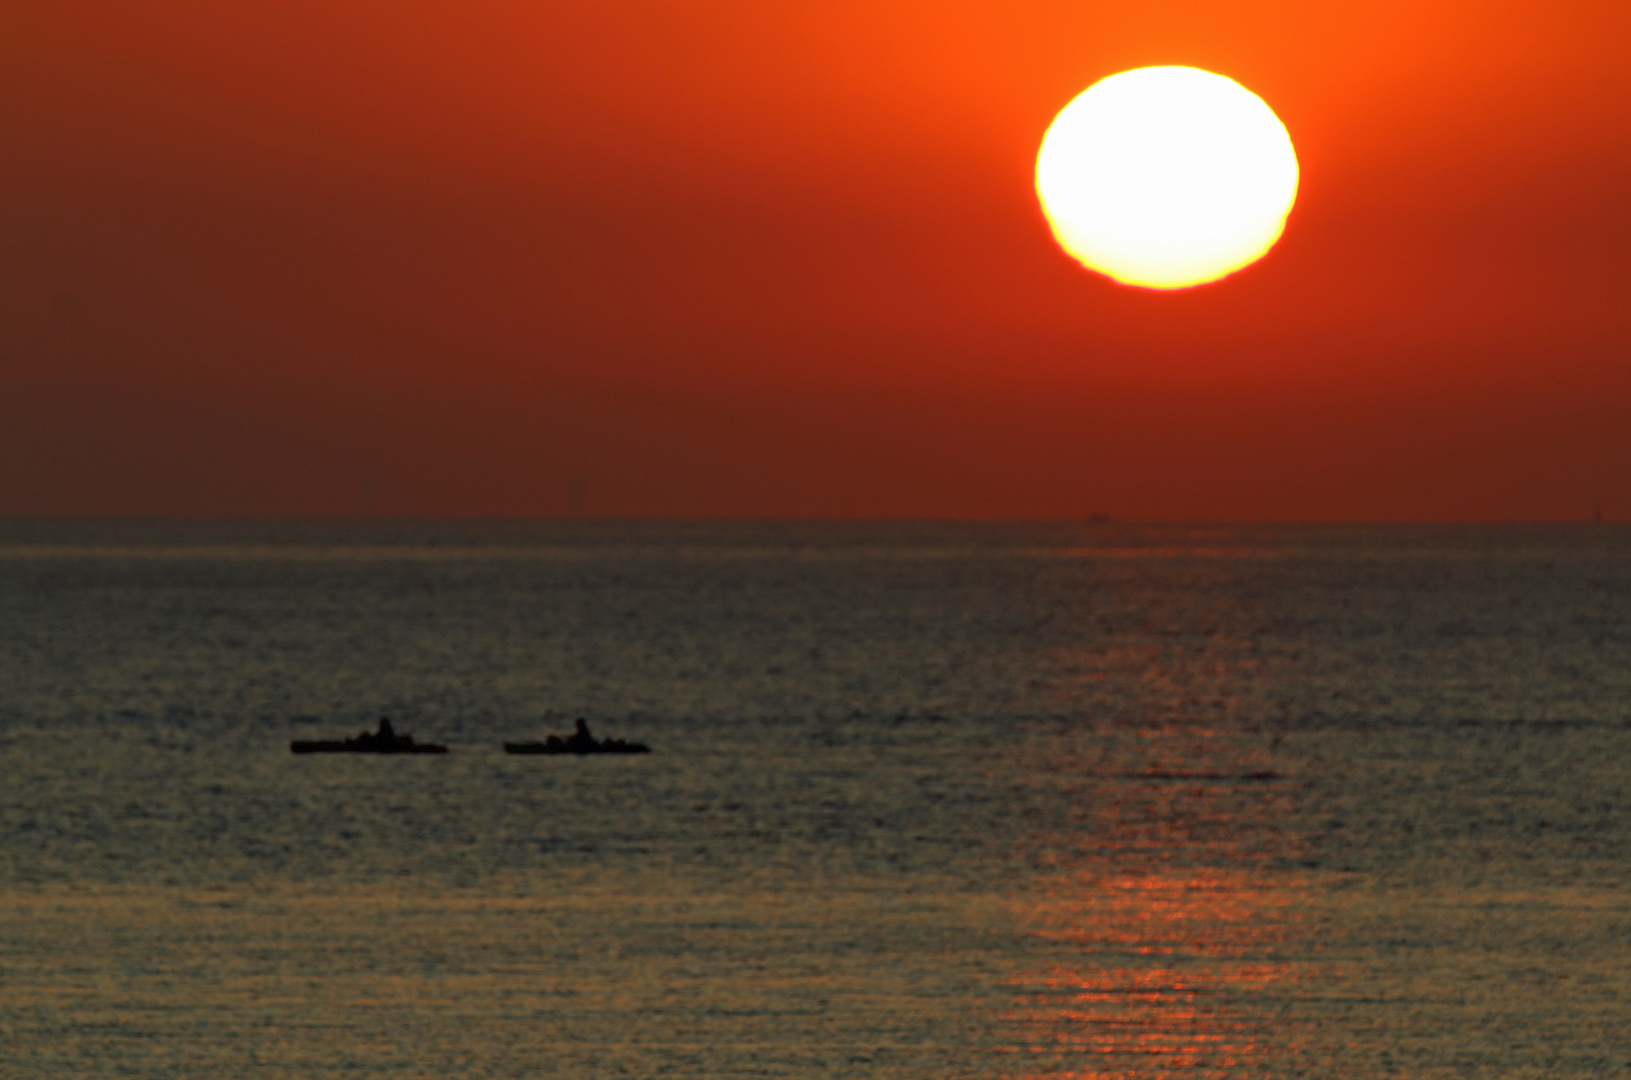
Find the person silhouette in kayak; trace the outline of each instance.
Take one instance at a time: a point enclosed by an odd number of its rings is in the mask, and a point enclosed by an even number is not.
[[[566,741],[566,746],[575,753],[592,752],[600,747],[591,734],[584,719],[580,717],[576,722],[576,730]]]

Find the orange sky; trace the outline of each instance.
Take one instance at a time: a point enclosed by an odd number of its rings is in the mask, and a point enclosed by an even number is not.
[[[1167,2],[556,0],[59,2],[0,10],[0,513],[535,514],[1370,519],[1530,519],[1631,518],[1631,8],[1563,2]],[[1031,191],[1035,147],[1054,112],[1104,74],[1159,62],[1195,65],[1236,78],[1275,108],[1298,146],[1303,182],[1284,240],[1262,263],[1216,285],[1171,294],[1127,289],[1084,271],[1055,247]]]

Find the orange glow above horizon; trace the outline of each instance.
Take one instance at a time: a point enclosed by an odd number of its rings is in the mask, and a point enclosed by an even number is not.
[[[1261,258],[1279,240],[1296,194],[1299,170],[1291,141],[1281,122],[1261,99],[1229,78],[1190,67],[1166,66],[1131,70],[1101,80],[1070,102],[1050,126],[1037,154],[1036,188],[1058,243],[1086,266],[1125,284],[1158,289],[1181,289],[1217,280]]]
[[[1097,0],[878,5],[471,0],[459,5],[173,2],[160,5],[12,5],[0,43],[6,169],[0,179],[0,339],[8,369],[0,416],[0,512],[28,514],[554,515],[1187,519],[1202,520],[1574,520],[1631,518],[1630,212],[1631,72],[1616,51],[1631,33],[1625,5],[1380,0],[1363,6],[1209,0],[1138,6]],[[1104,75],[1175,63],[1226,74],[1270,105],[1295,139],[1296,209],[1271,254],[1212,288],[1127,288],[1062,256],[1037,199],[1038,142],[1063,106]]]

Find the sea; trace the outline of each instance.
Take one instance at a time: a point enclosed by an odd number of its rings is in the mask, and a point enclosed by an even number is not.
[[[705,522],[188,521],[0,520],[0,1076],[43,1078],[851,1078],[1592,1077],[1631,1075],[1631,530],[1624,527]],[[446,755],[292,755],[290,740],[353,736],[384,718]],[[599,736],[648,743],[649,755],[508,756],[501,744],[569,733],[580,717]]]

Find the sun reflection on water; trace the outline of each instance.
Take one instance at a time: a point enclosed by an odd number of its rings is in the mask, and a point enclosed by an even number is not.
[[[1078,877],[1060,895],[1028,913],[1039,936],[1053,944],[1056,955],[1075,959],[1050,965],[1017,983],[1014,1053],[1029,1059],[1015,1064],[1020,1074],[1101,1078],[1210,1074],[1213,1070],[1263,1071],[1285,1042],[1286,1030],[1268,1030],[1279,999],[1290,999],[1301,972],[1296,964],[1274,957],[1298,891],[1293,887],[1267,888],[1253,881],[1251,872],[1210,869],[1175,870],[1171,872]]]
[[[1304,915],[1310,883],[1279,827],[1286,783],[1253,779],[1262,773],[1233,738],[1199,739],[1190,731],[1180,765],[1150,763],[1151,739],[1126,740],[1101,758],[1081,789],[1084,805],[1079,841],[1042,890],[1026,899],[1018,915],[1036,947],[1036,964],[1010,982],[1013,996],[1000,1071],[1008,1077],[1134,1078],[1281,1075],[1294,1070],[1301,1038],[1294,1013],[1311,973]],[[1057,853],[1062,837],[1056,831],[1035,839]],[[1155,740],[1170,755],[1182,739]]]

